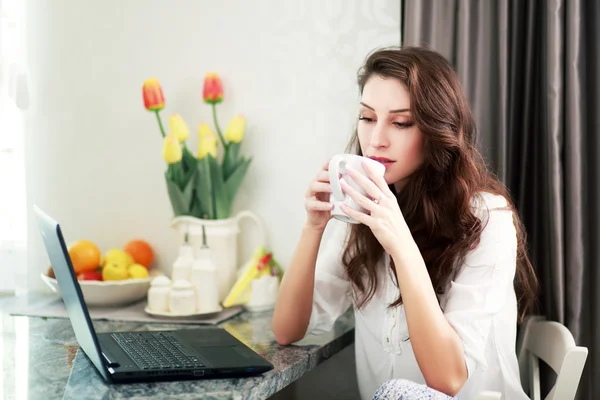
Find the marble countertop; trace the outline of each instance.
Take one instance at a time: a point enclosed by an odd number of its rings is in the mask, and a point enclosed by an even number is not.
[[[218,325],[228,331],[274,365],[275,369],[259,376],[246,378],[125,384],[106,384],[77,344],[72,328],[68,320],[8,315],[5,307],[0,304],[0,358],[2,370],[0,380],[0,389],[4,399],[137,399],[266,399],[354,342],[354,318],[351,310],[339,319],[331,332],[320,335],[309,335],[292,346],[281,346],[276,343],[271,328],[272,312],[254,313],[245,312]],[[140,331],[195,328],[195,325],[183,325],[104,321],[93,321],[95,328],[98,332],[117,331]]]

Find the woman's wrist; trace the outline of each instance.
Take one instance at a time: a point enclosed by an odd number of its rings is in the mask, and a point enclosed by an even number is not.
[[[404,243],[403,245],[399,245],[390,255],[394,262],[397,270],[410,268],[413,269],[420,265],[425,266],[424,261],[419,249],[414,240],[410,240],[409,243]]]
[[[316,226],[311,224],[307,222],[303,225],[302,231],[303,233],[305,232],[309,234],[314,234],[322,236],[324,233],[326,226]]]

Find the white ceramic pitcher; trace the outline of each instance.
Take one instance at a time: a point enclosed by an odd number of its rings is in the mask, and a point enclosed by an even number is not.
[[[188,241],[198,252],[202,244],[202,226],[205,225],[207,244],[211,249],[211,253],[213,260],[217,267],[217,275],[219,283],[219,302],[223,301],[235,282],[237,269],[247,260],[239,260],[238,251],[238,240],[240,232],[240,221],[247,218],[253,221],[257,228],[257,240],[254,232],[252,241],[261,240],[257,245],[267,245],[264,221],[253,212],[247,210],[240,212],[232,218],[212,220],[186,216],[173,217],[171,225],[179,234],[182,243],[186,234],[188,234]],[[250,259],[251,254],[246,258]]]

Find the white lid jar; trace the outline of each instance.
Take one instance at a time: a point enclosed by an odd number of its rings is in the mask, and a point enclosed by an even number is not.
[[[178,280],[172,284],[169,304],[170,312],[175,315],[184,315],[193,314],[196,310],[196,295],[192,285],[188,280]]]
[[[169,312],[169,300],[171,288],[171,281],[168,277],[164,276],[158,276],[152,280],[151,285],[148,291],[147,298],[148,303],[148,307],[151,311],[160,312]]]

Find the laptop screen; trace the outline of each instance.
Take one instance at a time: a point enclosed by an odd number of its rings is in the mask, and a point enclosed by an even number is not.
[[[112,380],[106,368],[97,338],[75,274],[59,224],[34,204],[34,211],[50,262],[55,274],[65,306],[77,340],[79,344],[100,373],[108,381]]]

